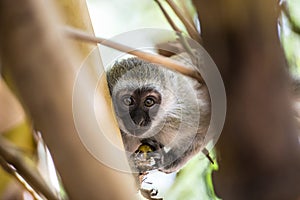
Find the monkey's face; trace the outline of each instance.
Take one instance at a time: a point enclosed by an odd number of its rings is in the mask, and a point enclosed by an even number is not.
[[[126,89],[120,90],[113,99],[114,104],[116,113],[118,117],[122,122],[120,124],[124,125],[123,129],[127,134],[131,134],[135,136],[139,136],[143,134],[151,128],[152,122],[155,118],[158,112],[161,102],[161,96],[159,92],[152,88],[143,87],[134,90]]]
[[[124,145],[129,157],[130,163],[133,168],[137,168],[140,172],[154,169],[161,165],[162,159],[162,150],[163,146],[160,139],[154,139],[164,127],[164,121],[158,116],[164,116],[164,100],[162,95],[156,90],[148,85],[147,87],[142,87],[135,89],[124,88],[113,95],[113,102],[118,121],[122,134]]]

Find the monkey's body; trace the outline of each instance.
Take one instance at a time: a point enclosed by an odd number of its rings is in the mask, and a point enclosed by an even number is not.
[[[107,73],[107,78],[116,113],[117,118],[121,131],[125,149],[129,154],[131,166],[142,172],[155,169],[168,173],[178,170],[194,155],[198,153],[205,147],[204,140],[209,125],[210,117],[210,100],[207,87],[190,78],[157,65],[146,62],[136,58],[129,58],[116,63]],[[139,151],[139,147],[147,143],[153,148],[147,154]],[[136,160],[141,161],[142,164],[137,164]]]

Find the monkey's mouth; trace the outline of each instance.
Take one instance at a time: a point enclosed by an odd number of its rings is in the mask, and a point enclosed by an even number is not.
[[[133,163],[135,168],[141,173],[142,173],[160,168],[162,165],[165,152],[164,151],[163,145],[154,140],[148,139],[146,139],[140,142],[142,143],[138,148],[130,157],[130,159]]]

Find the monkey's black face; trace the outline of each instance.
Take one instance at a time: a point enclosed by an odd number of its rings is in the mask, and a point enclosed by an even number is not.
[[[154,119],[159,109],[161,102],[161,96],[159,92],[151,88],[140,88],[132,91],[125,89],[127,90],[120,90],[117,94],[114,100],[113,98],[116,113],[122,121],[127,131],[124,132],[137,136],[141,135],[147,131],[151,127],[151,123]]]

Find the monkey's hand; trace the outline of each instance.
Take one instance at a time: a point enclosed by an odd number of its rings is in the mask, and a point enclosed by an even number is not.
[[[157,195],[158,191],[154,189],[146,190],[148,189],[140,189],[141,194],[147,199],[152,200],[163,200],[163,198],[155,197]]]
[[[158,169],[161,165],[163,159],[163,155],[159,146],[154,146],[150,144],[149,145],[149,141],[147,142],[143,142],[135,152],[131,155],[131,159],[133,162],[138,171],[142,173],[156,169]]]

